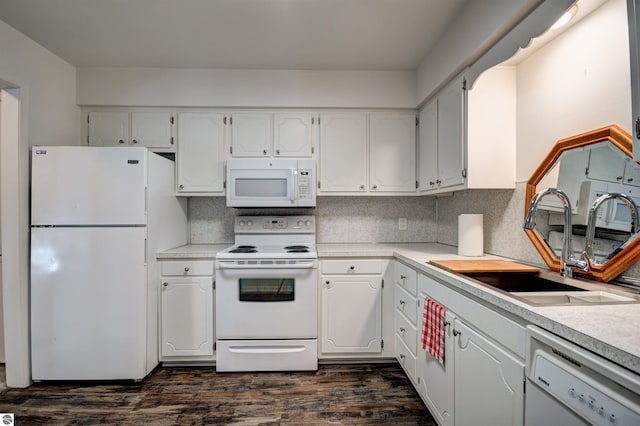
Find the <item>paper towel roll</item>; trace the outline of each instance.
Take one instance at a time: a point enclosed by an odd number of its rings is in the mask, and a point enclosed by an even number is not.
[[[461,214],[458,218],[458,254],[462,256],[483,256],[483,214]]]

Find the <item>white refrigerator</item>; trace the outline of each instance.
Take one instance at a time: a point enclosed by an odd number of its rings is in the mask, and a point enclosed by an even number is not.
[[[65,147],[32,147],[31,200],[31,355],[33,380],[106,380],[125,379],[142,380],[158,363],[158,316],[159,282],[156,252],[187,243],[187,214],[186,201],[175,196],[175,169],[173,161],[138,147]]]

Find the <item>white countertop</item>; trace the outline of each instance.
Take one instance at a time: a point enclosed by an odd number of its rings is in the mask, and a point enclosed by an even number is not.
[[[186,245],[174,248],[158,253],[156,257],[161,260],[164,259],[176,259],[199,258],[204,258],[215,259],[217,253],[233,245],[231,242],[227,244],[198,244]]]
[[[475,282],[427,263],[431,260],[442,259],[462,259],[466,257],[458,256],[456,247],[433,243],[386,243],[382,244],[317,244],[318,258],[353,257],[394,257],[420,271],[425,272],[452,288],[457,289],[485,303],[520,317],[526,322],[537,325],[569,340],[633,371],[640,374],[640,304],[628,304],[584,306],[532,306]],[[215,258],[215,254],[232,244],[217,244],[213,245],[188,245],[158,253],[158,259],[192,258]],[[581,280],[595,289],[611,290],[611,285]],[[496,256],[487,255],[482,258],[501,258]]]

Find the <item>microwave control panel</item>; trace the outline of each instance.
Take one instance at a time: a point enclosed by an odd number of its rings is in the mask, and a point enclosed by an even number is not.
[[[315,183],[311,181],[313,175],[311,170],[298,170],[297,177],[297,199],[307,200],[311,198]]]

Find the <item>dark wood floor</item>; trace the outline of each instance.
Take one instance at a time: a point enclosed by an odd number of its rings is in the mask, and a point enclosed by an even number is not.
[[[214,367],[157,368],[143,383],[111,383],[37,384],[25,389],[10,389],[0,395],[0,413],[14,413],[16,425],[50,424],[71,425],[108,424],[127,425],[196,425],[219,424],[366,424],[437,425],[398,364],[369,364],[365,365],[321,365],[318,372],[235,373],[215,373]]]

